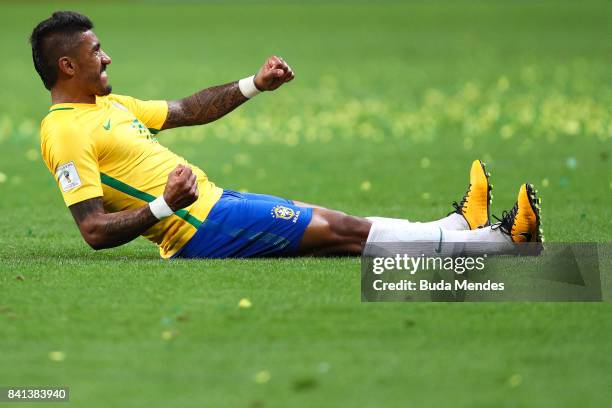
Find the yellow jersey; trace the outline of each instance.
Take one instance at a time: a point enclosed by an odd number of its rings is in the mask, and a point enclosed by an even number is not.
[[[223,192],[209,180],[203,171],[161,145],[155,136],[166,120],[168,109],[167,101],[143,101],[127,96],[111,94],[103,97],[96,97],[96,104],[66,103],[53,105],[41,124],[40,134],[42,156],[48,168],[55,178],[67,206],[96,197],[102,197],[105,211],[114,212],[138,208],[162,195],[169,175],[178,164],[188,164],[197,176],[199,191],[199,199],[190,206],[159,222],[142,235],[157,244],[162,258],[168,258],[175,254],[195,233]]]

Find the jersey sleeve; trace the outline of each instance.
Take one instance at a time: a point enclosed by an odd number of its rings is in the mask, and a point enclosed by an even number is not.
[[[136,116],[136,118],[151,130],[159,131],[165,122],[168,112],[168,103],[164,100],[150,100],[144,101],[132,97],[113,94],[109,97],[125,107]]]
[[[79,133],[77,127],[50,129],[41,128],[41,152],[46,165],[55,178],[66,205],[69,206],[88,199],[102,196],[103,192],[101,184],[97,153],[93,140],[87,135]]]

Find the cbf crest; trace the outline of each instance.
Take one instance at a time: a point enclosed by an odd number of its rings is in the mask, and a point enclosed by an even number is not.
[[[274,206],[271,211],[271,214],[273,218],[288,220],[293,220],[294,224],[296,222],[300,214],[300,211],[295,211],[291,208],[281,205]]]
[[[147,139],[153,142],[157,142],[157,138],[152,135],[150,129],[149,129],[141,123],[138,119],[134,119],[131,124],[131,128],[136,130],[140,135],[145,135]]]

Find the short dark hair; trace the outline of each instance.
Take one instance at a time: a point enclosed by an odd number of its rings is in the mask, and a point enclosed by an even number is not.
[[[58,11],[53,13],[51,17],[39,23],[34,29],[30,37],[30,42],[32,49],[32,55],[34,66],[41,78],[45,86],[49,91],[55,84],[58,77],[58,71],[57,62],[60,57],[67,55],[72,55],[74,50],[79,43],[79,37],[76,35],[93,28],[93,24],[89,18],[76,12],[68,11]]]

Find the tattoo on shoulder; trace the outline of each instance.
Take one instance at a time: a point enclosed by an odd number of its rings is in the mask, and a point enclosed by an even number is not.
[[[207,88],[188,97],[175,101],[168,102],[168,116],[162,128],[167,129],[183,126],[199,125],[215,121],[233,110],[248,100],[239,89],[238,82],[234,82],[226,84]]]

